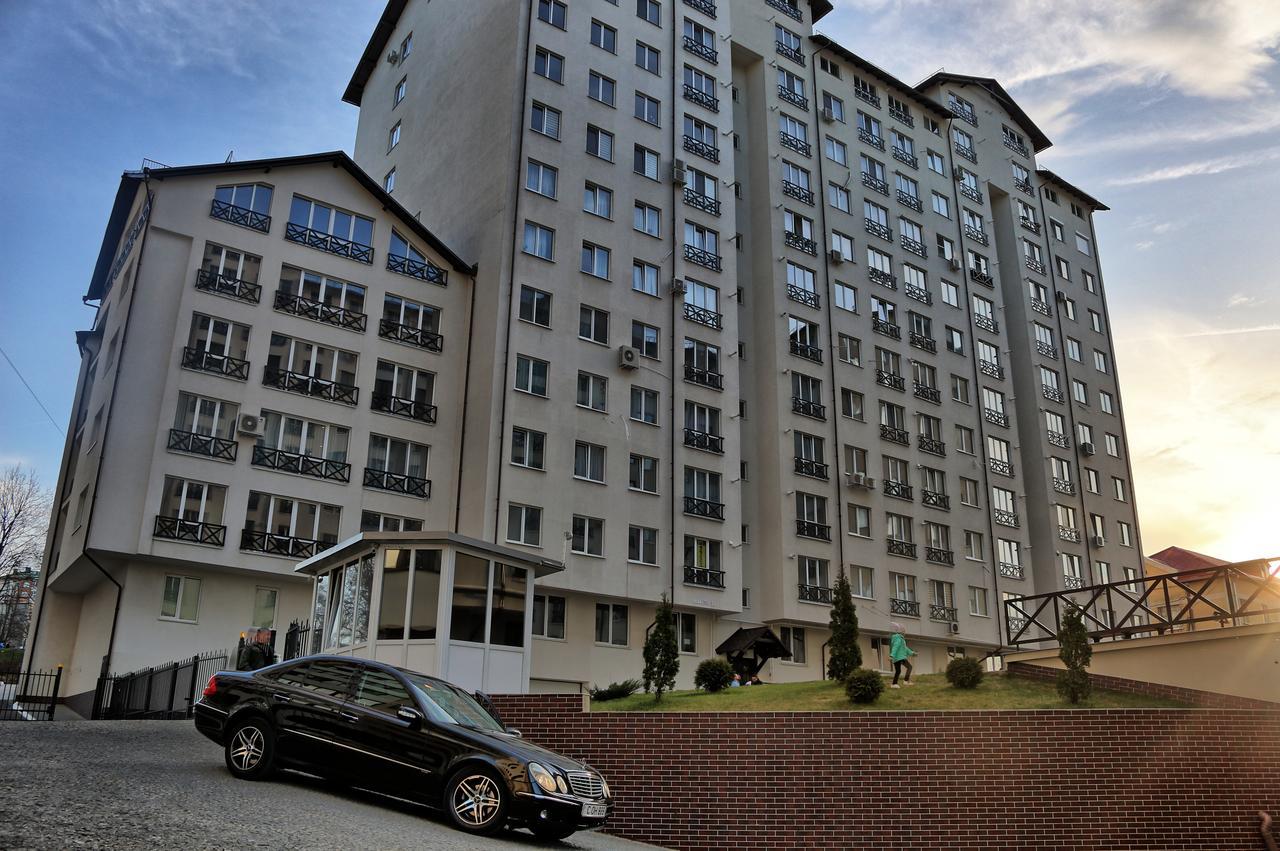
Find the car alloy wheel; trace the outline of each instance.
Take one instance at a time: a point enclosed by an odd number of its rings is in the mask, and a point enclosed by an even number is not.
[[[227,767],[235,777],[247,780],[265,779],[273,773],[275,760],[275,732],[265,720],[257,718],[248,718],[228,729],[228,737],[225,741],[224,754]]]
[[[251,772],[259,764],[265,751],[265,741],[262,732],[256,726],[248,725],[237,730],[230,744],[229,756],[235,767],[242,772]]]
[[[460,770],[446,786],[445,803],[454,824],[467,832],[482,835],[488,835],[500,829],[506,820],[507,800],[507,791],[497,774],[485,768],[471,767]]]

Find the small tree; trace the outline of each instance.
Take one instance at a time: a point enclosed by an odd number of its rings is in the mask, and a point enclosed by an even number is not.
[[[660,701],[663,692],[673,689],[679,668],[678,647],[674,626],[674,615],[671,604],[664,594],[656,611],[654,626],[645,641],[643,654],[645,662],[643,673],[644,689],[647,694],[652,689],[655,694],[655,701]]]
[[[946,679],[953,687],[963,689],[972,689],[977,687],[982,681],[984,673],[981,663],[976,659],[969,657],[958,657],[951,660],[945,670]]]
[[[885,688],[883,679],[877,672],[862,668],[857,668],[848,674],[844,682],[846,693],[850,700],[855,703],[871,703],[877,700]]]
[[[1090,663],[1092,651],[1082,619],[1082,611],[1073,605],[1064,615],[1058,637],[1060,658],[1066,668],[1058,673],[1057,688],[1060,695],[1065,699],[1074,704],[1088,698],[1091,692],[1091,684],[1086,670]]]
[[[717,692],[729,687],[733,680],[734,673],[732,668],[726,660],[718,658],[710,658],[700,663],[695,673],[695,687],[710,692]]]
[[[830,617],[830,655],[827,672],[830,679],[843,681],[862,664],[862,655],[858,641],[859,629],[856,611],[852,598],[851,587],[843,568],[841,568],[833,592],[833,604]]]

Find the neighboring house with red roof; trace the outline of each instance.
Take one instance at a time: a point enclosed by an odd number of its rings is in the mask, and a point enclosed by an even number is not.
[[[1253,593],[1252,582],[1248,588],[1241,586],[1241,581],[1212,577],[1211,569],[1234,564],[1244,573],[1267,569],[1265,561],[1236,563],[1176,546],[1172,546],[1144,558],[1144,570],[1147,577],[1172,575],[1189,590],[1174,595],[1175,585],[1170,585],[1169,608],[1173,616],[1177,616],[1187,605],[1188,599],[1195,598],[1192,607],[1192,617],[1213,617],[1217,606],[1230,611],[1232,597],[1240,603]],[[1250,618],[1235,618],[1235,623],[1225,618],[1216,623],[1208,621],[1190,625],[1191,630],[1249,624]],[[1165,608],[1163,593],[1157,601],[1154,593],[1150,602],[1153,608]]]

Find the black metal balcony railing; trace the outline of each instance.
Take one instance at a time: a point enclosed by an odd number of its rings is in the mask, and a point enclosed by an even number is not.
[[[684,363],[684,379],[688,381],[718,390],[723,390],[723,374],[689,363]]]
[[[265,233],[269,232],[272,217],[222,201],[213,199],[210,213],[211,217]]]
[[[373,251],[372,247],[306,227],[291,222],[286,225],[285,239],[322,251],[354,260],[366,264],[373,264]]]
[[[998,569],[1000,577],[1015,579],[1024,579],[1023,567],[1019,564],[1002,561],[998,563]]]
[[[873,331],[889,337],[893,339],[901,339],[901,330],[900,326],[891,323],[874,315],[872,318],[872,325]]]
[[[922,383],[917,381],[913,383],[913,393],[914,397],[936,404],[941,404],[941,394],[939,389]]]
[[[723,446],[724,440],[723,436],[691,428],[684,427],[684,445],[696,449],[719,454],[723,454]]]
[[[694,516],[722,521],[724,517],[724,503],[686,495],[683,500],[683,513]]]
[[[804,65],[805,61],[804,55],[801,51],[782,42],[776,40],[775,45],[775,49],[777,53],[799,64]]]
[[[259,445],[254,445],[250,464],[254,466],[326,480],[345,482],[350,480],[350,463],[307,455]]]
[[[997,364],[990,361],[983,360],[979,360],[979,369],[981,373],[989,377],[999,380],[1004,379],[1004,372],[1002,367]]]
[[[989,288],[994,288],[994,283],[993,278],[989,273],[978,268],[970,267],[969,272],[970,278],[976,283],[980,284]]]
[[[684,98],[713,112],[718,112],[718,98],[697,88],[691,84],[685,83],[683,86],[683,94]]]
[[[855,97],[877,108],[881,107],[881,98],[876,94],[859,87],[855,86],[853,90]]]
[[[684,247],[684,256],[686,260],[714,271],[721,271],[722,258],[720,256],[698,247],[687,244]]]
[[[932,353],[936,353],[937,349],[936,341],[932,338],[921,333],[912,331],[909,335],[910,345],[921,350]]]
[[[1006,413],[989,408],[984,408],[984,417],[987,422],[1004,428],[1009,428],[1009,420]]]
[[[811,156],[811,147],[809,143],[799,138],[785,132],[780,132],[780,144],[805,156]]]
[[[710,0],[684,0],[685,5],[689,6],[713,19],[716,17],[716,8],[715,3]]]
[[[1074,495],[1076,491],[1074,484],[1071,480],[1055,477],[1052,478],[1052,486],[1054,490],[1060,493],[1068,495]]]
[[[1058,358],[1058,353],[1055,347],[1048,343],[1040,340],[1037,340],[1035,345],[1036,351],[1040,354],[1055,360]]]
[[[725,571],[721,570],[684,565],[684,584],[721,589],[725,588]]]
[[[826,417],[826,410],[825,405],[815,401],[798,397],[793,397],[793,412],[815,419],[825,421]]]
[[[715,163],[719,163],[719,149],[712,145],[687,135],[683,136],[683,149],[687,152],[691,153]]]
[[[1070,446],[1069,438],[1064,433],[1053,431],[1047,431],[1047,439],[1050,444],[1067,450]]]
[[[1024,261],[1027,268],[1040,274],[1045,274],[1046,271],[1043,262],[1030,256],[1024,256]]]
[[[210,269],[198,269],[195,287],[199,290],[216,294],[255,304],[259,302],[262,288],[259,284],[222,274]]]
[[[801,519],[797,519],[796,524],[796,532],[797,536],[826,541],[830,541],[830,525]]]
[[[777,92],[779,98],[803,110],[807,110],[809,105],[808,99],[803,95],[794,91],[783,85],[778,85]]]
[[[889,242],[893,242],[893,233],[888,227],[873,220],[869,219],[864,219],[864,227],[867,233]]]
[[[425,262],[395,254],[388,254],[386,268],[390,271],[418,279],[427,282],[438,284],[443,286],[447,285],[447,271],[429,262]]]
[[[335,326],[361,333],[366,331],[368,315],[343,308],[333,306],[282,290],[277,290],[274,297],[274,309],[318,322]]]
[[[953,623],[958,622],[958,616],[956,607],[948,607],[935,604],[930,604],[930,619],[937,621]]]
[[[912,154],[895,146],[892,150],[892,156],[898,161],[909,166],[914,169],[918,169],[918,158]],[[914,203],[919,204],[919,200],[917,198]],[[920,209],[917,205],[916,209]]]
[[[1006,147],[1025,158],[1030,158],[1030,152],[1024,144],[1016,140],[1005,137],[1003,141]]]
[[[222,547],[225,543],[226,526],[174,517],[157,515],[154,522],[153,537],[164,539]]]
[[[997,333],[998,327],[996,320],[992,317],[984,314],[974,313],[973,320],[975,326],[992,333]]]
[[[1041,225],[1033,219],[1024,217],[1020,217],[1020,225],[1025,229],[1037,235],[1041,233]]]
[[[923,212],[923,206],[921,200],[916,196],[902,190],[897,190],[897,198],[900,204],[918,212]]]
[[[925,435],[917,435],[917,447],[923,452],[944,458],[946,454],[946,446],[945,442]]]
[[[962,196],[979,204],[983,203],[983,194],[976,188],[967,183],[961,182],[959,185],[959,191]]]
[[[890,598],[891,610],[891,614],[900,615],[919,618],[920,614],[920,602],[911,600],[903,600],[895,598]]]
[[[949,494],[922,489],[922,505],[943,510],[950,510],[950,505]]]
[[[977,120],[976,115],[971,107],[964,105],[953,99],[950,99],[947,106],[950,112],[957,117],[969,123],[974,126],[977,126]]]
[[[802,21],[803,17],[801,12],[798,7],[784,0],[765,0],[766,5],[776,9],[789,17],[797,21]]]
[[[786,245],[816,257],[817,251],[817,245],[815,241],[793,232],[784,231],[784,241]]]
[[[694,38],[686,35],[683,39],[683,46],[684,50],[713,64],[717,63],[718,57],[718,53],[714,47],[706,45]]]
[[[888,112],[891,117],[908,127],[914,127],[914,121],[910,113],[902,111],[891,104],[888,108]]]
[[[721,212],[721,203],[718,199],[703,195],[691,188],[685,187],[683,194],[683,199],[686,204],[710,215],[718,217]]]
[[[954,566],[954,553],[950,550],[926,545],[925,550],[925,560],[932,563]]]
[[[924,244],[916,239],[905,236],[901,236],[900,241],[903,249],[922,258],[928,257]]]
[[[190,346],[184,347],[181,363],[183,368],[216,374],[235,379],[244,381],[248,380],[250,366],[248,361]]]
[[[242,532],[240,550],[301,559],[308,558],[328,545],[323,541],[245,528]]]
[[[399,323],[386,319],[380,319],[378,334],[382,338],[409,344],[430,351],[438,353],[442,351],[443,345],[443,335],[425,329]]]
[[[868,267],[868,279],[873,283],[891,289],[897,289],[897,284],[896,277],[892,274],[873,267]]]
[[[375,391],[371,395],[371,409],[377,411],[426,423],[433,424],[437,421],[437,405],[408,398],[396,396],[388,393]]]
[[[1043,301],[1036,299],[1030,299],[1031,310],[1047,317],[1052,316],[1052,310],[1049,304]]]
[[[1009,462],[997,459],[989,459],[989,468],[992,472],[1003,476],[1010,477],[1014,477],[1014,470],[1013,465]]]
[[[1035,193],[1033,187],[1029,181],[1017,179],[1015,177],[1014,184],[1015,188],[1030,196],[1034,197]]]
[[[883,440],[896,443],[905,446],[909,446],[910,442],[909,433],[904,429],[894,427],[883,423],[880,427],[880,435]]]
[[[977,163],[977,156],[975,151],[969,147],[957,144],[955,147],[955,151],[957,155],[975,164]]]
[[[1012,528],[1019,528],[1019,519],[1017,514],[1013,512],[1001,509],[993,509],[993,518],[994,522],[1000,525]]]
[[[821,304],[820,294],[792,284],[788,284],[786,292],[789,299],[813,308],[819,309]]]
[[[363,476],[363,486],[418,498],[427,499],[431,494],[431,481],[427,479],[385,470],[366,467]]]
[[[891,497],[908,501],[912,501],[913,497],[913,488],[910,484],[903,482],[884,479],[882,487],[885,495]]]
[[[1081,577],[1068,574],[1064,574],[1063,581],[1065,589],[1080,589],[1084,587],[1084,583]]]
[[[722,314],[703,307],[686,302],[683,306],[683,314],[685,318],[702,325],[719,330],[722,326]]]
[[[263,373],[263,385],[281,390],[354,406],[358,400],[358,390],[356,386],[266,366]]]
[[[875,379],[877,384],[883,386],[900,391],[905,391],[905,379],[900,375],[877,368]]]
[[[883,138],[864,128],[859,128],[858,133],[858,137],[860,141],[881,151],[885,150]]]
[[[226,461],[236,461],[238,446],[236,441],[174,428],[169,431],[167,446],[169,450],[179,451]]]
[[[1061,540],[1077,543],[1081,541],[1080,531],[1076,528],[1059,525],[1057,528],[1058,536]]]
[[[985,231],[971,225],[965,223],[964,230],[965,236],[985,246],[989,244],[989,240]]]
[[[789,181],[784,180],[782,183],[782,190],[784,195],[793,198],[809,205],[813,205],[815,201],[814,193],[811,190]]]
[[[889,538],[886,541],[886,552],[891,555],[913,558],[917,558],[917,550],[916,545],[912,542]]]
[[[1042,394],[1045,398],[1055,402],[1062,403],[1064,402],[1064,398],[1061,392],[1058,388],[1047,385],[1042,385]]]
[[[794,459],[794,471],[798,474],[818,479],[825,480],[829,480],[829,465],[820,461],[796,456]]]
[[[833,590],[829,587],[804,584],[798,584],[798,598],[800,601],[817,603],[830,604],[833,602]]]
[[[822,349],[820,347],[802,342],[795,339],[790,339],[790,350],[791,354],[810,360],[816,363],[822,363],[823,359]]]
[[[888,183],[881,179],[875,177],[867,172],[861,172],[861,181],[864,186],[886,196],[889,196],[889,187]]]

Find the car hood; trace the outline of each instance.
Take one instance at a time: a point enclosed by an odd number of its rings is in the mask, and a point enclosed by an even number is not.
[[[485,731],[460,726],[453,728],[457,735],[489,750],[497,750],[525,762],[535,762],[564,771],[579,771],[588,770],[599,773],[585,763],[569,758],[511,734]]]

